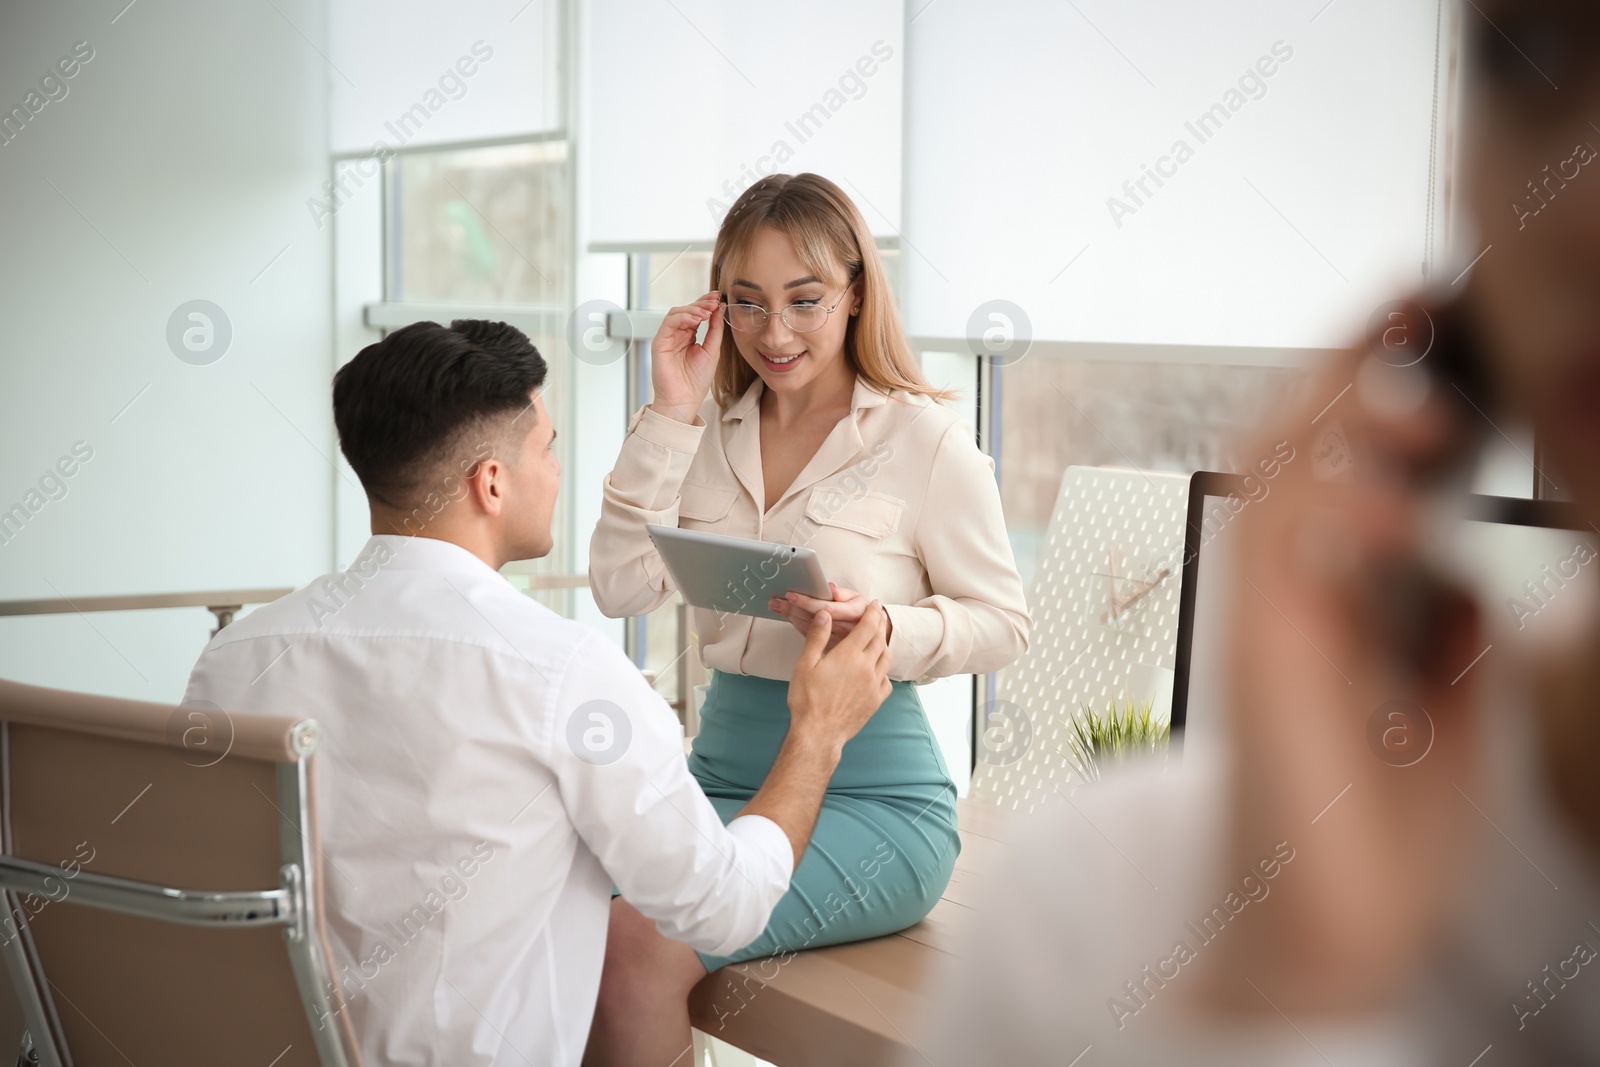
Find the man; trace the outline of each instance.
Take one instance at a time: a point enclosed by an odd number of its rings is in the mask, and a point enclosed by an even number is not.
[[[1561,487],[1584,523],[1600,530],[1600,181],[1600,8],[1588,0],[1478,0],[1463,7],[1467,80],[1462,177],[1478,262],[1396,323],[1411,339],[1437,338],[1424,358],[1395,360],[1378,337],[1325,367],[1302,403],[1285,407],[1257,447],[1288,440],[1302,456],[1239,516],[1226,667],[1232,683],[1225,757],[1186,752],[1181,770],[1137,772],[1086,791],[1016,854],[972,940],[922,1043],[940,1063],[1082,1064],[1600,1064],[1600,780],[1593,768],[1600,737],[1600,622],[1580,583],[1557,598],[1568,620],[1521,649],[1487,630],[1504,603],[1475,604],[1440,582],[1449,476],[1482,438],[1497,439],[1503,408],[1535,427],[1539,476]],[[1426,712],[1389,717],[1391,700]]]
[[[887,694],[889,657],[879,622],[824,654],[830,626],[815,626],[795,678],[790,732],[766,785],[726,828],[688,773],[677,720],[618,648],[592,629],[558,616],[512,588],[497,572],[508,561],[546,555],[561,468],[551,447],[556,434],[541,395],[547,367],[526,336],[502,322],[409,325],[361,351],[333,380],[334,415],[342,449],[369,497],[373,535],[349,571],[325,576],[223,629],[199,658],[186,695],[235,711],[314,716],[325,731],[316,771],[333,971],[368,1064],[578,1064],[598,990],[612,885],[666,934],[704,951],[729,952],[760,935],[806,845],[840,750]]]

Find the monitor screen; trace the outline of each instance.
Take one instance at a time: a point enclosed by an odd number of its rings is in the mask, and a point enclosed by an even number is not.
[[[1483,615],[1483,648],[1476,659],[1461,664],[1463,673],[1487,657],[1515,657],[1573,636],[1600,605],[1600,537],[1568,503],[1475,495],[1462,500],[1461,520],[1444,525],[1432,546],[1435,563],[1477,596]],[[1198,471],[1191,482],[1177,637],[1172,722],[1186,749],[1220,742],[1229,697],[1225,672],[1230,612],[1235,596],[1258,595],[1236,576],[1237,518],[1265,497],[1258,482],[1251,484],[1234,475]]]

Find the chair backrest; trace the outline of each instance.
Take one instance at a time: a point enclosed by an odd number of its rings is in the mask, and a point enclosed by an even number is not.
[[[1009,810],[1032,812],[1073,772],[1067,754],[1072,719],[1087,705],[1103,715],[1114,701],[1152,702],[1160,715],[1171,699],[1189,476],[1127,469],[1071,466],[1064,472],[1028,599],[1034,622],[1028,652],[1004,674],[996,700],[984,708],[984,727],[969,796]]]
[[[209,705],[170,706],[65,692],[0,680],[0,878],[6,915],[0,917],[0,953],[41,1065],[250,1063],[278,1067],[342,1067],[359,1064],[342,998],[326,970],[328,952],[320,902],[321,870],[309,769],[318,734],[314,720],[226,713]]]

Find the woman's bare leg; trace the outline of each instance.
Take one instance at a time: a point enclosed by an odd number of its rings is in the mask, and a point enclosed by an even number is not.
[[[690,1067],[692,1056],[687,998],[691,989],[707,973],[697,954],[690,947],[660,935],[654,923],[618,896],[613,901],[600,989],[583,1067]]]

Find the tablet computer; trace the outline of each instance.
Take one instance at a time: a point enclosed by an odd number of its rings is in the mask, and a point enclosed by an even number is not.
[[[655,524],[646,524],[647,531],[684,598],[691,606],[714,611],[788,622],[767,607],[768,600],[795,591],[826,601],[833,598],[816,552],[808,548],[765,542]]]

